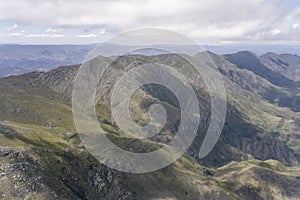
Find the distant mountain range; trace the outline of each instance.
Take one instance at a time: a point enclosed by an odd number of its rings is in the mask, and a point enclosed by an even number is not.
[[[91,50],[93,50],[96,44],[84,45],[20,45],[8,44],[6,45],[0,45],[0,77],[6,77],[12,75],[18,75],[34,71],[47,71],[56,67],[77,64],[81,63],[86,57]],[[193,55],[199,52],[207,50],[217,54],[224,54],[233,53],[244,50],[249,50],[258,55],[264,54],[261,58],[266,65],[273,70],[280,71],[281,74],[295,80],[299,80],[299,57],[294,55],[295,54],[299,55],[300,47],[296,46],[250,46],[252,45],[244,46],[236,46],[232,45],[222,46],[213,46],[203,45],[202,47],[196,46],[176,46],[168,45],[169,49],[173,49],[175,50],[179,48],[182,52],[191,55]],[[127,53],[128,54],[155,55],[164,53],[163,49],[165,45],[156,45],[148,48],[139,50],[138,45],[136,51]],[[120,45],[110,44],[104,43],[105,51],[101,52],[103,56],[111,56],[116,54],[115,49],[119,49],[119,53],[125,51],[130,48],[128,47]],[[293,68],[285,66],[286,63],[290,63]],[[278,54],[266,53],[271,51]],[[282,52],[291,54],[281,55]],[[168,54],[173,52],[164,52]]]
[[[77,64],[82,62],[86,55],[92,48],[92,46],[86,45],[0,45],[0,77],[5,77],[11,75],[17,75],[29,72],[36,71],[47,71],[55,67],[66,65]]]

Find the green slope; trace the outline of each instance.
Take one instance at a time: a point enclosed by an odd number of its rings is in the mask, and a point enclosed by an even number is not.
[[[205,126],[201,127],[195,142],[186,154],[173,164],[158,171],[139,175],[118,172],[103,165],[93,158],[86,150],[82,144],[74,128],[71,108],[68,104],[74,76],[76,69],[65,67],[46,73],[33,73],[19,76],[0,79],[0,188],[0,197],[5,199],[154,199],[299,199],[300,169],[296,165],[288,167],[281,163],[270,158],[280,160],[288,165],[297,163],[296,151],[300,148],[298,144],[291,145],[286,138],[298,134],[297,125],[293,125],[293,121],[299,119],[298,114],[288,109],[270,103],[261,96],[243,88],[227,75],[224,77],[229,94],[228,113],[224,131],[217,145],[207,158],[200,160],[195,156],[205,132]],[[139,152],[142,145],[144,151],[150,151],[157,148],[165,143],[164,136],[141,141],[129,137],[119,130],[110,119],[110,112],[106,101],[99,101],[97,108],[101,126],[105,129],[107,136],[115,143],[125,149]],[[166,92],[156,93],[151,92],[151,88],[145,88],[138,92],[132,102],[136,106],[134,116],[137,121],[145,122],[146,118],[142,115],[147,109],[145,102],[153,101],[166,104],[169,110],[176,112],[176,104],[170,99],[165,98]],[[168,63],[171,58],[167,56],[146,57],[140,56],[136,57],[132,56],[132,60],[137,59],[141,62],[157,61]],[[200,86],[195,85],[199,92],[199,101],[205,103],[205,92]],[[115,75],[116,71],[108,71],[105,82]],[[120,65],[129,62],[125,56],[118,61]],[[235,66],[231,66],[227,64],[222,67],[229,67],[237,72],[242,72]],[[241,71],[248,76],[256,76],[247,71]],[[204,104],[202,110],[209,109],[208,105]],[[102,92],[100,85],[99,94]],[[171,131],[175,127],[170,126]]]

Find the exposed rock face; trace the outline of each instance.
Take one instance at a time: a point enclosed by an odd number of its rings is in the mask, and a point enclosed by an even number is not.
[[[12,198],[17,199],[35,198],[52,199],[124,199],[124,200],[131,199],[131,193],[127,190],[119,183],[119,179],[114,170],[108,168],[93,160],[93,157],[79,158],[71,153],[61,152],[39,148],[23,148],[14,150],[8,149],[0,149],[4,153],[0,161],[0,167],[1,191],[0,189],[1,198],[6,199]]]

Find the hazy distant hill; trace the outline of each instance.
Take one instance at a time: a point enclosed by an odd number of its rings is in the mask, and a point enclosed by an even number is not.
[[[11,75],[16,75],[23,74],[28,72],[37,71],[47,71],[52,68],[65,65],[69,65],[81,63],[87,54],[93,47],[92,45],[0,45],[0,77],[3,77]]]
[[[0,77],[5,77],[11,75],[18,75],[34,71],[47,71],[59,66],[78,64],[82,62],[90,51],[95,47],[95,44],[87,45],[22,45],[13,44],[9,45],[0,45]],[[215,46],[203,45],[202,47],[198,46],[176,46],[168,45],[168,49],[174,50],[175,53],[177,48],[184,53],[191,55],[193,55],[199,52],[207,50],[219,54],[227,54],[244,50],[250,50],[259,55],[271,51],[278,53],[282,53],[283,51],[286,53],[299,54],[300,50],[300,47],[296,46],[241,46],[228,45],[220,46]],[[289,78],[299,79],[299,72],[297,67],[294,69],[290,68],[287,70],[278,68],[271,62],[266,60],[267,55],[271,54],[267,54],[261,57],[262,61],[272,70],[276,69]],[[144,49],[140,50],[140,46],[136,46],[137,51],[125,53],[130,54],[155,55],[163,53],[173,53],[163,51],[165,45],[157,45]],[[105,47],[101,55],[108,56],[115,55],[130,49],[128,46],[117,45],[113,44],[103,43]],[[286,55],[280,55],[282,60],[287,59],[292,62],[292,66],[296,66],[299,62],[296,57],[291,58],[288,54]]]

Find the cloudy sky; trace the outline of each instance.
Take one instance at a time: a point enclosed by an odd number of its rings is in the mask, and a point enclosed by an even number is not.
[[[12,1],[0,1],[0,43],[45,44],[97,43],[105,40],[120,32],[143,27],[157,27],[170,29],[184,34],[202,44],[263,44],[300,44],[300,1],[295,0],[180,0],[87,0],[16,0]]]

